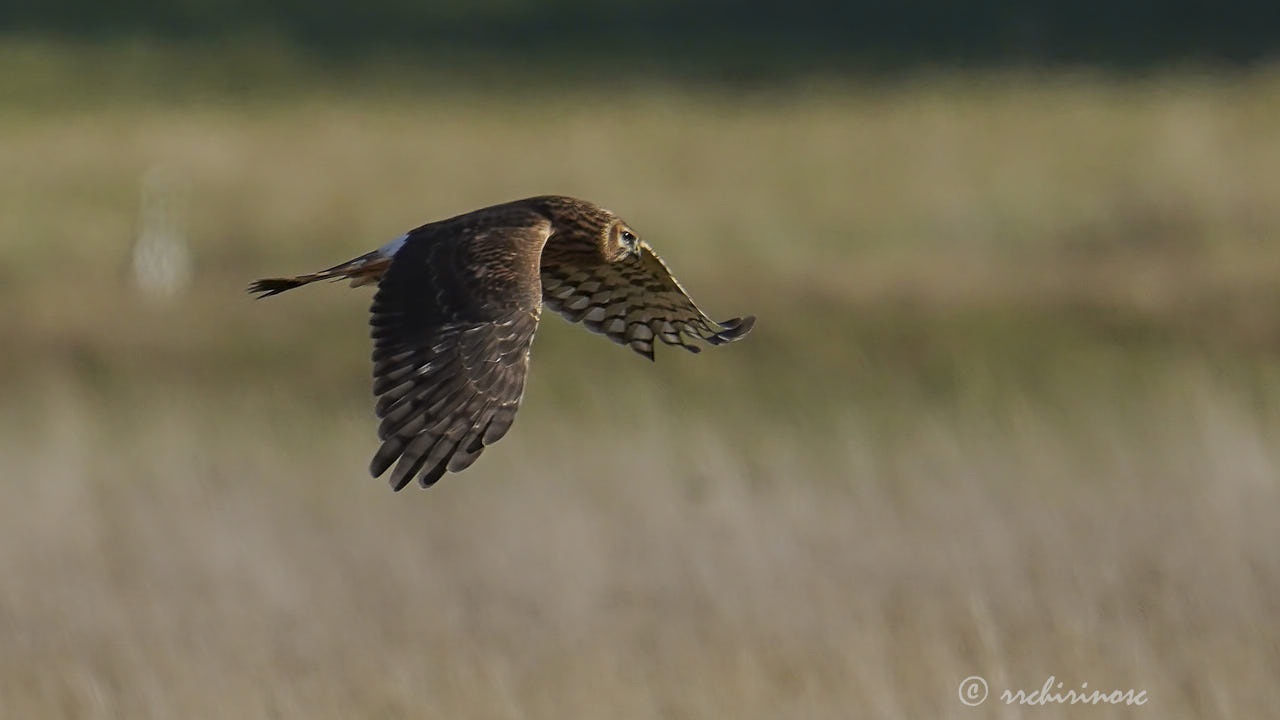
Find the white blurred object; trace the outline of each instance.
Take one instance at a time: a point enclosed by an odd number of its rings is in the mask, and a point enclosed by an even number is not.
[[[153,166],[144,174],[141,191],[139,233],[133,249],[132,265],[134,282],[143,293],[156,298],[168,298],[181,293],[189,286],[192,274],[192,261],[183,222],[186,206],[186,186],[177,175],[163,166]]]

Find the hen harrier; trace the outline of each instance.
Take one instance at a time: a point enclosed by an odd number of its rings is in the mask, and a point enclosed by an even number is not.
[[[472,464],[486,446],[499,440],[510,428],[523,394],[531,344],[543,305],[653,360],[654,339],[698,353],[697,338],[714,345],[736,341],[752,330],[754,316],[715,322],[696,306],[654,251],[614,213],[585,201],[559,196],[542,196],[497,205],[419,227],[379,249],[329,269],[306,275],[258,280],[248,290],[264,298],[317,280],[349,278],[352,286],[379,284],[371,309],[375,395],[381,445],[369,467],[376,478],[395,464],[389,482],[398,492],[416,476],[424,489],[439,480],[445,471],[459,472]]]

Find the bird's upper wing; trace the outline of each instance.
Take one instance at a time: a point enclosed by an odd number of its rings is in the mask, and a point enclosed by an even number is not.
[[[539,317],[537,259],[550,227],[536,218],[507,227],[425,226],[414,232],[396,254],[380,284],[371,308],[375,395],[381,445],[369,467],[374,476],[380,476],[395,463],[389,482],[399,491],[416,476],[424,488],[434,483],[447,471],[459,471],[471,465],[486,446],[500,439],[511,426],[523,393],[530,348]]]
[[[718,322],[711,319],[697,307],[663,262],[643,241],[636,252],[616,262],[590,262],[582,254],[554,260],[544,255],[540,271],[544,304],[572,322],[582,322],[585,326],[653,360],[653,338],[697,353],[701,348],[692,341],[697,338],[716,345],[734,341],[746,335],[754,325],[755,317],[749,316]]]

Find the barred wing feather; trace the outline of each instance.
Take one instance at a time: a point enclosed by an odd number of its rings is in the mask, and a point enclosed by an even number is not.
[[[652,360],[654,339],[695,352],[700,352],[696,339],[715,345],[732,342],[746,335],[754,325],[755,318],[751,316],[716,322],[699,309],[662,261],[647,244],[641,243],[637,252],[617,262],[588,264],[580,261],[544,262],[540,271],[544,305],[572,322],[580,322],[588,329],[602,334]]]

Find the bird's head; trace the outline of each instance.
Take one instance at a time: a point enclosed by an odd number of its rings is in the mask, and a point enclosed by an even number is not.
[[[588,202],[562,196],[551,196],[539,199],[553,224],[558,246],[567,251],[575,247],[582,251],[592,251],[608,262],[617,262],[629,256],[638,256],[641,248],[641,242],[635,230],[609,210]]]
[[[620,220],[616,220],[607,227],[603,243],[604,254],[613,263],[629,255],[638,255],[640,248],[640,238],[627,224]]]

